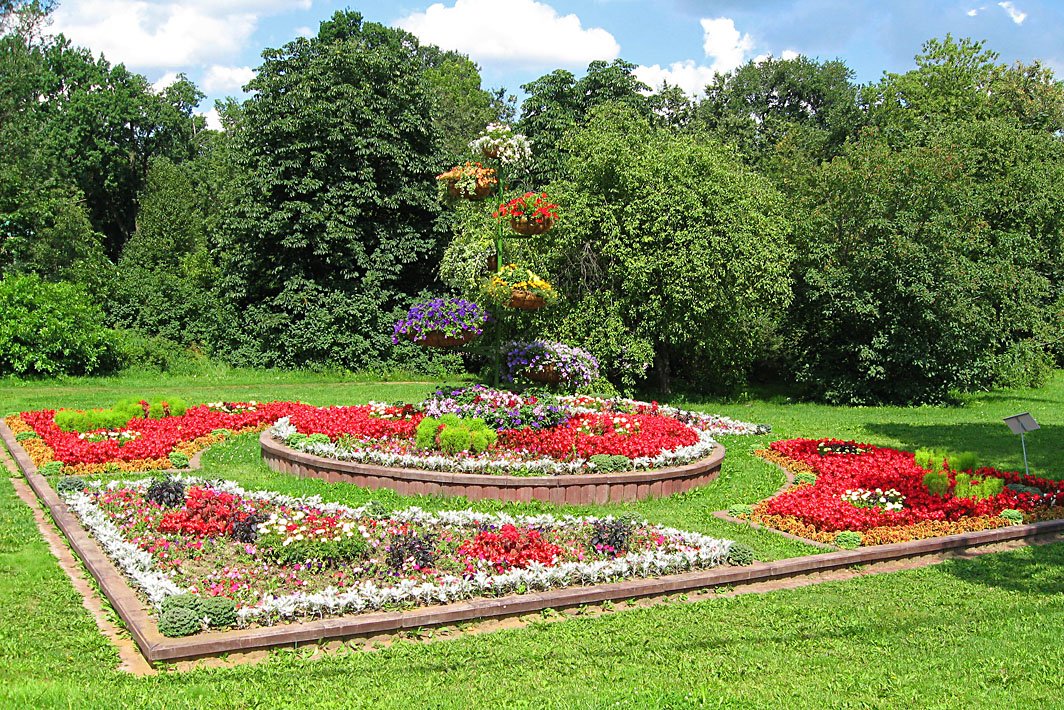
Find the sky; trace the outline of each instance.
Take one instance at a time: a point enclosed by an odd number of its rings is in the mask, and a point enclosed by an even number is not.
[[[199,108],[216,127],[215,98],[247,97],[241,88],[253,77],[263,49],[279,47],[297,37],[316,34],[319,23],[343,8],[360,12],[366,20],[407,29],[423,42],[466,53],[480,66],[485,88],[505,87],[510,94],[520,94],[520,85],[561,67],[581,76],[590,61],[622,59],[638,64],[637,76],[653,88],[666,81],[697,96],[714,75],[767,56],[789,58],[800,54],[819,60],[842,59],[855,73],[858,83],[874,82],[885,72],[904,72],[914,66],[913,58],[926,40],[948,34],[982,40],[1006,62],[1042,60],[1064,78],[1064,0],[634,0],[443,0],[439,2],[367,0],[350,4],[333,0],[60,0],[50,30],[145,75],[159,89],[183,72],[208,95]]]

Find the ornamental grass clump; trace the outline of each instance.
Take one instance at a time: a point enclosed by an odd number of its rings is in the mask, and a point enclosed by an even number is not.
[[[980,479],[968,474],[957,473],[953,494],[956,498],[981,500],[993,498],[1003,491],[1005,482],[1002,478],[991,476]]]
[[[431,334],[439,334],[448,338],[462,339],[482,335],[484,327],[489,320],[489,313],[474,302],[458,298],[437,298],[426,302],[417,304],[410,308],[406,317],[394,324],[392,340],[397,344],[403,339],[409,339],[417,343],[424,343]]]
[[[512,382],[520,378],[527,379],[539,373],[549,373],[557,376],[560,382],[571,388],[587,386],[598,377],[599,367],[597,359],[589,352],[581,348],[554,341],[538,340],[530,342],[512,342],[508,344],[504,362],[503,380]]]

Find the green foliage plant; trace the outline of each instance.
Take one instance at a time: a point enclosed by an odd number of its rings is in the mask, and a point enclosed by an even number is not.
[[[749,504],[733,504],[726,510],[729,516],[738,518],[748,516],[753,513],[753,506]]]
[[[452,414],[446,414],[439,418],[427,417],[422,420],[415,433],[415,441],[420,448],[430,450],[436,449],[451,454],[467,451],[480,454],[496,441],[498,433],[481,419],[464,419]]]
[[[939,496],[946,496],[949,492],[951,483],[948,472],[943,469],[929,471],[923,478],[923,484],[931,494]]]
[[[727,554],[727,560],[728,564],[736,566],[747,566],[751,564],[755,561],[755,551],[749,546],[740,542],[733,542]]]
[[[816,482],[817,478],[816,474],[811,471],[800,471],[794,474],[794,481],[795,485],[812,484]]]
[[[1014,509],[1006,509],[999,512],[999,517],[1003,518],[1015,526],[1023,523],[1024,519],[1023,513],[1021,511]]]
[[[1005,481],[997,477],[989,476],[979,479],[974,476],[959,472],[956,476],[956,482],[953,493],[956,498],[988,499],[998,495],[1004,489]]]
[[[862,537],[860,533],[855,531],[844,530],[837,533],[834,540],[835,545],[843,549],[856,549],[862,544]]]
[[[37,433],[33,431],[28,431],[24,432],[21,432],[15,436],[16,442],[21,442],[40,437]]]
[[[629,471],[632,467],[632,462],[630,458],[622,455],[594,454],[587,460],[594,466],[595,470],[603,473],[610,472]]]
[[[195,634],[202,630],[203,623],[201,619],[190,607],[177,606],[163,610],[159,616],[158,625],[160,633],[168,637],[180,637]]]
[[[210,596],[203,599],[202,604],[202,611],[204,618],[208,619],[209,627],[218,629],[227,628],[235,625],[237,620],[236,607],[233,599],[221,596]]]
[[[82,478],[75,476],[64,476],[56,480],[54,484],[55,490],[61,494],[80,492],[85,490],[87,486],[86,482]]]
[[[42,475],[47,476],[57,475],[62,471],[63,463],[59,461],[51,461],[44,464],[38,468],[38,472]]]
[[[102,373],[115,367],[111,330],[104,327],[104,315],[81,288],[65,283],[48,283],[35,276],[8,276],[0,279],[0,375],[34,376],[85,375]]]
[[[190,460],[189,456],[183,453],[174,451],[170,453],[168,457],[170,462],[173,467],[179,469],[188,468],[190,464]]]

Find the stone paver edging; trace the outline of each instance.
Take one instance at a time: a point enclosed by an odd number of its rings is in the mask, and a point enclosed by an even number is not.
[[[631,472],[544,476],[516,476],[443,472],[409,468],[386,467],[321,457],[290,448],[277,440],[266,430],[259,436],[262,455],[270,469],[303,477],[313,477],[332,482],[346,482],[369,488],[389,488],[403,495],[429,495],[460,496],[472,500],[493,499],[518,502],[537,500],[557,504],[582,505],[641,500],[650,497],[665,497],[711,483],[719,474],[726,450],[718,445],[708,457],[682,466]]]
[[[0,434],[23,474],[127,626],[144,656],[150,661],[177,660],[331,638],[342,638],[491,618],[612,601],[662,595],[724,585],[752,583],[917,556],[1064,531],[1064,519],[951,536],[759,563],[744,567],[723,567],[647,579],[637,579],[586,587],[575,587],[497,598],[478,598],[463,602],[409,610],[351,615],[277,626],[205,633],[175,640],[161,635],[148,609],[40,473],[6,426],[0,421]]]

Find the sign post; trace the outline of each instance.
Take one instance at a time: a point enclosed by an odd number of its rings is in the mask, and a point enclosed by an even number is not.
[[[1030,476],[1025,440],[1025,434],[1039,429],[1039,425],[1030,413],[1023,413],[1004,418],[1004,421],[1009,427],[1012,433],[1020,435],[1021,440],[1021,444],[1023,451],[1025,470],[1026,474]]]

